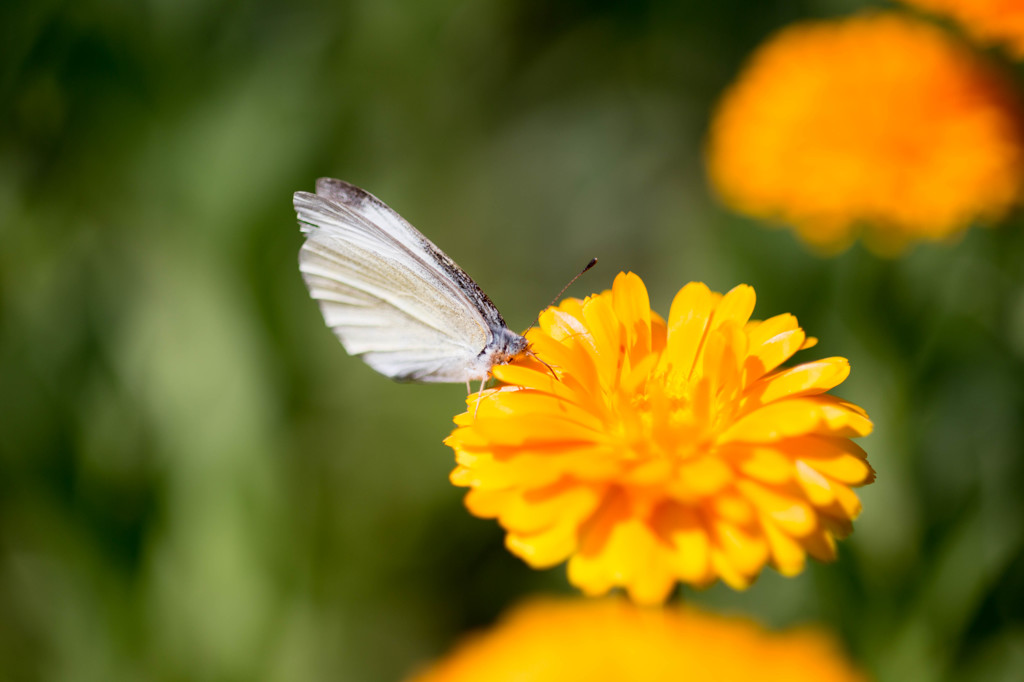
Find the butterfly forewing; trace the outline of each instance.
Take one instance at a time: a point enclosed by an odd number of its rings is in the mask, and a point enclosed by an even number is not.
[[[497,308],[482,289],[444,252],[391,208],[369,192],[343,181],[331,178],[319,178],[316,183],[317,195],[326,198],[339,205],[350,208],[368,229],[374,224],[381,228],[390,236],[406,247],[408,253],[420,257],[431,265],[444,282],[448,286],[475,309],[491,331],[507,327]]]
[[[372,368],[394,379],[435,382],[460,382],[481,377],[478,358],[491,339],[496,325],[505,328],[499,312],[470,278],[434,245],[396,213],[367,192],[337,180],[322,179],[317,182],[317,194],[295,192],[294,203],[306,240],[300,251],[300,269],[313,298],[318,301],[325,320],[350,354],[361,356]]]

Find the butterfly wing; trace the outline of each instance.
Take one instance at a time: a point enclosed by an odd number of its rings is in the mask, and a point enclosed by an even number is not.
[[[493,304],[464,272],[424,236],[376,197],[350,184],[331,179],[319,179],[316,194],[296,191],[293,202],[306,240],[299,253],[300,269],[312,297],[318,301],[324,319],[350,354],[359,356],[378,372],[397,380],[433,382],[458,382],[485,377],[487,368],[480,368],[480,355],[492,338],[494,325],[506,326]]]

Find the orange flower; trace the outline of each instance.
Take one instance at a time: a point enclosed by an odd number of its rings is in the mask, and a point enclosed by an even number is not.
[[[850,368],[845,358],[829,358],[782,370],[779,366],[799,350],[814,345],[790,314],[750,322],[756,295],[744,284],[721,296],[700,283],[690,283],[675,296],[667,323],[650,309],[647,291],[637,275],[620,273],[609,291],[547,309],[527,336],[538,360],[492,368],[501,386],[467,398],[469,410],[455,418],[457,427],[445,442],[454,448],[458,465],[450,477],[455,485],[471,487],[465,502],[474,515],[497,519],[506,530],[507,547],[534,567],[548,567],[569,559],[569,580],[591,596],[623,585],[637,602],[656,603],[665,600],[677,581],[706,586],[719,577],[737,589],[749,586],[767,562],[788,576],[801,572],[807,553],[824,561],[835,558],[835,537],[848,534],[861,505],[850,487],[869,483],[874,476],[862,450],[848,439],[869,434],[873,425],[860,408],[824,393],[846,379]]]
[[[618,600],[594,601],[539,601],[517,608],[489,632],[474,635],[443,660],[417,677],[412,682],[622,682],[665,682],[683,680],[694,682],[866,682],[866,678],[845,660],[834,640],[822,632],[806,629],[774,634],[749,621],[706,614],[694,609],[642,609]]]
[[[1020,0],[902,0],[907,4],[916,6],[922,9],[951,17],[963,25],[973,38],[985,44],[1006,44],[1016,58],[1024,58],[1024,1]]]
[[[808,22],[785,29],[759,49],[721,102],[712,122],[707,157],[710,179],[725,202],[743,213],[792,225],[804,241],[827,252],[846,248],[863,226],[869,246],[891,255],[915,240],[939,240],[954,235],[975,221],[990,223],[1002,218],[1019,196],[1024,172],[1024,152],[1017,109],[996,74],[982,59],[932,25],[893,14],[867,14],[839,21]]]

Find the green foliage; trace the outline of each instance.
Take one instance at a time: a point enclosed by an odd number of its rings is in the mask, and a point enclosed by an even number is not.
[[[1022,221],[968,234],[959,244],[920,246],[898,261],[882,261],[857,248],[829,261],[811,255],[789,235],[732,217],[714,204],[704,184],[700,146],[711,106],[747,53],[772,30],[796,18],[846,9],[833,3],[528,2],[13,3],[0,14],[0,680],[397,680],[527,593],[568,591],[561,569],[533,573],[504,550],[497,525],[470,517],[447,479],[452,453],[440,443],[464,397],[462,386],[396,386],[344,354],[305,292],[294,261],[300,240],[289,198],[322,174],[348,179],[380,195],[449,252],[490,293],[513,328],[525,328],[542,305],[593,255],[602,262],[572,290],[579,293],[606,288],[620,269],[641,273],[663,313],[680,285],[699,278],[720,291],[745,281],[759,292],[758,315],[793,312],[822,345],[812,353],[850,357],[854,374],[838,393],[867,408],[878,429],[865,443],[879,480],[861,493],[865,510],[837,565],[815,567],[795,580],[769,574],[743,595],[718,587],[684,597],[781,625],[818,620],[838,630],[861,663],[883,680],[1010,680],[1024,668],[1024,265]]]

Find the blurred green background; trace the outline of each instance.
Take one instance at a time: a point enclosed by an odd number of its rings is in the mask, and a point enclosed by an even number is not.
[[[768,573],[746,594],[718,586],[683,598],[778,625],[819,622],[837,631],[854,657],[880,680],[1019,680],[1024,661],[1024,234],[1019,216],[997,230],[973,230],[956,244],[918,246],[900,260],[882,261],[857,246],[834,260],[815,257],[789,234],[733,216],[715,204],[703,176],[702,143],[713,103],[757,43],[790,21],[844,13],[861,5],[845,1],[395,1],[302,2],[37,0],[0,8],[0,680],[398,680],[528,593],[569,591],[562,568],[535,573],[505,551],[497,524],[469,516],[447,478],[453,455],[441,442],[465,396],[464,386],[394,385],[345,354],[307,296],[295,263],[300,240],[290,196],[322,175],[344,178],[376,193],[436,241],[489,292],[513,328],[524,328],[567,280],[594,255],[602,261],[570,293],[606,289],[619,269],[640,273],[662,313],[681,284],[702,279],[721,292],[742,281],[757,288],[759,316],[791,311],[822,344],[805,357],[850,357],[854,375],[835,392],[867,408],[878,429],[864,444],[879,478],[861,493],[865,510],[837,565],[815,565],[795,580]]]

